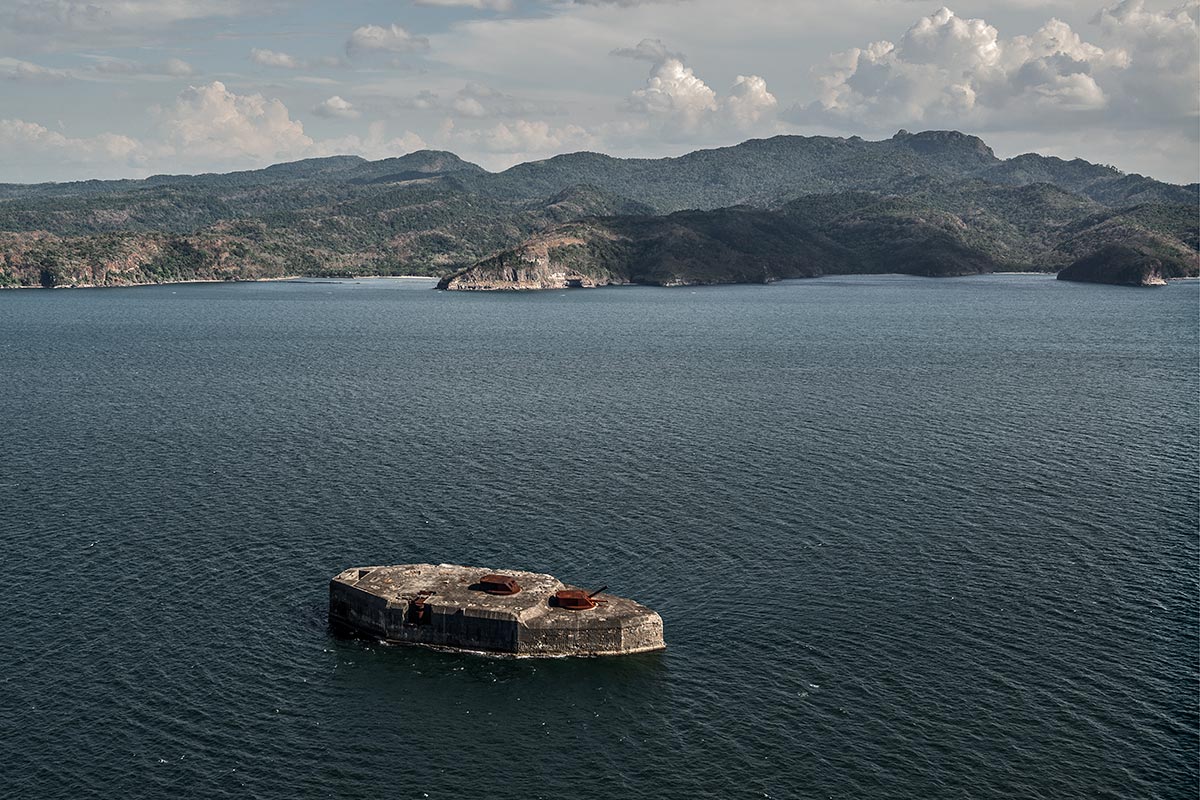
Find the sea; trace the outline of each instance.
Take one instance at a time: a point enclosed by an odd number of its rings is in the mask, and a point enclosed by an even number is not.
[[[472,294],[434,291],[432,281],[399,278],[0,292],[0,797],[7,798],[838,798],[1195,798],[1200,790],[1200,281],[1146,289],[1067,283],[1033,274],[959,278],[833,277],[761,285]],[[667,650],[637,656],[532,660],[440,652],[336,636],[327,625],[328,579],[348,567],[416,562],[530,570],[637,599],[663,615]]]

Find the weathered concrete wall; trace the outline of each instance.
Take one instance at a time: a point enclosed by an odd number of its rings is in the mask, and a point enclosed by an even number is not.
[[[614,616],[583,616],[578,612],[563,611],[562,616],[552,620],[553,625],[539,626],[535,621],[520,628],[520,651],[528,654],[541,653],[552,655],[567,651],[583,651],[593,655],[622,654],[660,649],[664,647],[662,619],[654,612],[629,617],[618,613]]]

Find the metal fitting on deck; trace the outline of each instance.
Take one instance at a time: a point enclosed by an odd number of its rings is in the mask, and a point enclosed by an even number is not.
[[[489,574],[481,577],[474,588],[476,588],[489,594],[498,595],[514,595],[521,591],[521,587],[513,577],[496,574]]]

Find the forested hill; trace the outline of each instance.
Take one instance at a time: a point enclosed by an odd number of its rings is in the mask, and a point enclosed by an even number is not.
[[[550,228],[509,249],[442,279],[440,288],[454,290],[550,289],[624,284],[677,285],[760,282],[821,275],[899,273],[933,277],[967,275],[1017,269],[1064,271],[1064,279],[1144,284],[1197,274],[1196,207],[1184,205],[1150,204],[1113,210],[1045,184],[1008,188],[978,183],[956,192],[947,187],[900,196],[851,191],[802,197],[775,210],[747,206],[678,212],[659,216],[630,215],[582,220]]]
[[[688,209],[704,211],[735,206],[778,212],[798,198],[855,192],[910,200],[965,221],[984,220],[986,230],[974,237],[996,262],[1049,270],[1066,265],[1043,257],[1049,228],[1031,222],[1010,189],[1038,185],[1037,193],[1054,192],[1057,224],[1079,226],[1083,218],[1136,207],[1149,219],[1160,206],[1196,206],[1198,187],[1172,185],[1083,161],[1031,155],[999,160],[980,138],[952,131],[902,132],[889,139],[782,136],[665,159],[621,159],[594,153],[568,154],[491,173],[448,152],[426,151],[374,162],[351,156],[304,160],[251,171],[129,180],[27,185],[0,184],[0,285],[101,285],[209,278],[238,279],[287,275],[444,274],[460,270],[569,222],[614,217],[648,218]]]

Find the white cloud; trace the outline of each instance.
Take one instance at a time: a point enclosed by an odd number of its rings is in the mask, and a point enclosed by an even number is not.
[[[739,75],[729,93],[722,101],[722,105],[737,127],[745,129],[750,128],[775,112],[778,105],[776,97],[767,90],[766,83],[762,77],[755,75],[745,76]]]
[[[442,126],[441,136],[450,143],[491,152],[529,157],[585,148],[594,146],[595,138],[580,126],[571,124],[555,127],[544,121],[531,121],[520,119],[498,123],[491,127],[466,129],[458,129],[451,120],[447,119]]]
[[[1172,87],[1164,94],[1195,112],[1195,77],[1199,72],[1194,1],[1187,10],[1159,13],[1146,12],[1140,0],[1128,0],[1098,15],[1104,46],[1087,42],[1065,22],[1052,18],[1032,35],[1003,39],[996,28],[980,19],[962,19],[945,7],[915,23],[896,43],[881,41],[835,54],[817,74],[820,86],[818,100],[790,112],[795,121],[884,129],[905,126],[949,125],[987,130],[1022,125],[1036,128],[1105,119],[1128,125],[1131,104],[1155,114],[1149,105],[1162,109],[1165,98],[1151,104],[1145,101],[1165,84]]]
[[[114,16],[111,10],[104,7],[103,3],[73,2],[66,0],[19,0],[0,7],[0,25],[25,35],[34,35],[86,28],[102,28],[112,24]]]
[[[562,114],[562,109],[556,104],[523,99],[499,91],[487,85],[477,82],[468,82],[456,94],[450,103],[450,110],[459,115],[478,118],[489,117],[523,117]]]
[[[304,59],[285,52],[261,48],[252,48],[250,52],[250,60],[260,65],[269,67],[296,70],[311,68],[332,68],[349,66],[348,62],[342,58],[331,56],[322,56]]]
[[[756,75],[739,75],[727,96],[721,97],[686,65],[681,54],[670,51],[661,40],[643,39],[636,47],[613,50],[613,54],[652,62],[654,66],[644,87],[633,91],[624,103],[624,109],[643,116],[646,122],[640,133],[663,136],[669,139],[685,139],[700,135],[712,137],[737,131],[747,131],[773,122],[778,103],[774,95],[768,90],[764,79]],[[639,126],[635,124],[622,129],[607,127],[623,137],[638,134]]]
[[[437,94],[428,90],[422,90],[415,95],[411,100],[405,101],[402,105],[420,110],[432,110],[439,107],[439,99]]]
[[[716,93],[699,78],[678,58],[670,57],[655,66],[644,88],[633,91],[626,104],[627,108],[633,111],[672,118],[678,126],[687,131],[694,130],[706,113],[717,111]]]
[[[90,137],[70,137],[39,124],[17,119],[0,119],[0,167],[9,180],[36,179],[26,171],[36,159],[48,159],[67,166],[74,171],[92,174],[98,168],[103,176],[115,176],[135,171],[140,167],[144,145],[131,137],[110,133],[104,133]]]
[[[162,68],[165,73],[172,76],[185,76],[192,75],[195,71],[193,67],[186,62],[176,58],[171,58],[162,64]]]
[[[350,154],[358,155],[371,159],[378,159],[398,156],[428,147],[425,142],[419,135],[407,130],[403,135],[396,137],[389,137],[383,122],[373,122],[368,127],[366,136],[351,135],[315,142],[306,152],[306,156],[324,156]]]
[[[47,150],[71,150],[80,151],[85,154],[100,154],[104,156],[119,159],[128,157],[137,152],[140,146],[136,140],[122,135],[107,133],[92,137],[72,138],[38,124],[14,119],[0,120],[0,141],[9,144]]]
[[[8,57],[0,57],[0,78],[21,81],[57,81],[69,79],[95,79],[99,76],[155,76],[184,77],[192,75],[195,71],[191,65],[177,58],[170,58],[162,62],[148,63],[118,58],[86,56],[94,61],[88,69],[61,69],[45,67],[38,64]]]
[[[468,96],[459,96],[452,101],[451,107],[454,112],[460,116],[480,118],[487,116],[487,113],[482,104],[475,98]]]
[[[672,58],[680,60],[684,60],[683,54],[669,50],[661,39],[653,39],[645,38],[632,48],[628,47],[618,48],[611,51],[611,55],[631,58],[656,63],[660,63]]]
[[[110,130],[139,132],[142,162],[173,170],[239,168],[316,153],[336,146],[381,152],[414,140],[405,127],[435,139],[438,122],[448,116],[460,127],[443,143],[473,160],[505,161],[583,147],[636,156],[677,155],[690,149],[792,130],[780,122],[780,106],[808,132],[889,134],[897,128],[957,127],[979,133],[1015,152],[1054,144],[1055,152],[1092,158],[1105,134],[1103,157],[1128,170],[1159,170],[1167,156],[1149,160],[1148,142],[1166,142],[1181,166],[1153,174],[1187,180],[1197,171],[1197,0],[1111,0],[1031,0],[973,5],[962,16],[909,2],[843,0],[834,11],[814,0],[747,0],[732,10],[727,0],[684,0],[656,3],[561,0],[412,0],[409,18],[380,16],[361,4],[308,9],[303,29],[288,25],[278,12],[294,0],[0,0],[0,115],[38,121],[87,142],[98,129],[86,81],[122,81],[109,106]],[[204,155],[191,155],[165,125],[177,102],[156,89],[189,72],[181,64],[151,63],[174,52],[206,71],[220,68],[230,47],[239,48],[249,77],[223,73],[235,96],[279,103],[300,134],[281,121],[282,144],[207,148]],[[332,116],[358,137],[321,140],[288,107],[319,126],[317,116]],[[142,134],[138,116],[155,101],[165,106],[156,131]],[[61,159],[38,156],[44,174],[75,177]],[[395,135],[365,133],[371,119],[391,119]],[[428,38],[400,25],[361,25],[372,19],[427,26]],[[522,14],[469,13],[462,9],[499,10],[511,4]],[[243,23],[237,15],[258,16],[284,27]],[[605,61],[611,51],[644,63]],[[276,30],[278,38],[262,40],[262,29]],[[44,52],[69,48],[60,60]],[[413,8],[413,3],[458,8]],[[41,83],[36,92],[17,82]],[[336,96],[350,108],[329,105]],[[98,160],[98,143],[87,149]],[[271,127],[259,118],[253,129]]]
[[[342,81],[320,76],[306,76],[298,76],[292,79],[297,83],[309,84],[323,86],[331,86],[340,85]]]
[[[414,5],[437,7],[464,7],[484,10],[507,11],[513,8],[513,0],[413,0]]]
[[[356,95],[360,108],[367,114],[409,118],[414,116],[412,112],[436,112],[456,118],[473,120],[494,119],[526,119],[564,115],[566,111],[562,104],[548,99],[521,97],[502,92],[486,84],[474,81],[458,84],[459,88],[451,91],[454,81],[435,85],[441,90],[422,89],[411,94],[386,83],[357,88]],[[411,78],[405,81],[411,87]]]
[[[352,55],[370,52],[407,53],[427,50],[429,46],[428,38],[414,36],[398,24],[392,24],[386,27],[375,25],[365,25],[354,30],[347,41],[345,47],[347,53]]]
[[[426,147],[423,138],[408,130],[399,136],[388,136],[383,122],[367,125],[367,133],[314,141],[280,100],[257,94],[237,94],[218,80],[205,85],[191,86],[180,92],[172,105],[157,110],[157,137],[141,140],[108,132],[90,137],[73,137],[24,120],[0,120],[0,164],[6,174],[21,179],[25,162],[31,157],[50,158],[73,165],[73,178],[158,171],[172,172],[263,167],[271,163],[326,155],[355,154],[370,158],[394,156]],[[359,114],[348,101],[334,95],[317,107],[338,118],[353,119]]]
[[[177,58],[170,58],[163,62],[150,64],[125,59],[107,58],[100,58],[95,61],[92,68],[95,72],[107,75],[161,75],[173,77],[186,77],[195,74],[195,70],[189,63]]]
[[[1148,11],[1141,0],[1126,0],[1117,5],[1102,9],[1095,19],[1103,38],[1127,54],[1126,68],[1112,77],[1116,99],[1113,110],[1134,119],[1152,119],[1174,122],[1187,120],[1192,130],[1196,129],[1195,119],[1200,112],[1200,99],[1197,92],[1197,77],[1200,73],[1200,36],[1198,32],[1200,2],[1193,0],[1171,10],[1158,12]]]
[[[178,95],[173,106],[160,112],[160,123],[167,142],[178,152],[188,157],[230,162],[263,162],[297,157],[313,144],[313,140],[305,134],[301,122],[291,119],[287,107],[277,99],[267,99],[260,94],[238,95],[231,91],[219,80],[203,86],[190,86]]]
[[[251,48],[251,60],[260,65],[290,69],[299,69],[305,66],[304,62],[287,53],[268,49]]]
[[[31,62],[9,57],[0,57],[0,78],[18,81],[55,81],[68,79],[73,77],[69,71],[47,67]]]
[[[340,96],[334,95],[314,106],[313,112],[319,116],[330,118],[355,119],[362,115],[349,101],[347,101]]]

